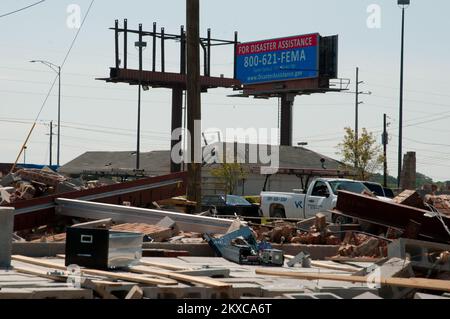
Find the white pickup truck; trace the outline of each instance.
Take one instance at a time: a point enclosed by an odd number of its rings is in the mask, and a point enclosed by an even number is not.
[[[344,190],[356,193],[361,193],[364,191],[370,193],[370,191],[362,182],[345,179],[319,178],[310,183],[306,193],[298,192],[263,192],[260,194],[261,198],[261,208],[263,216],[268,217],[300,219],[306,219],[314,216],[319,212],[326,214],[328,220],[337,223],[344,223],[349,222],[347,217],[336,215],[332,215],[326,211],[336,208],[337,194],[338,190]]]

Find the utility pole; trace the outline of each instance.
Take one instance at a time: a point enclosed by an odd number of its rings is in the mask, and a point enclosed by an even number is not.
[[[201,119],[200,62],[200,51],[199,47],[200,43],[199,28],[199,0],[186,0],[187,39],[187,98],[188,122],[187,120],[188,131],[191,137],[188,147],[188,152],[190,159],[188,166],[188,183],[187,194],[188,200],[197,202],[196,212],[200,212],[201,208],[201,168],[202,164],[201,157],[201,134],[197,131],[202,129],[195,127],[196,122],[200,123]]]
[[[360,95],[359,89],[359,85],[363,83],[363,81],[360,82],[359,79],[359,67],[356,67],[356,78],[355,83],[356,87],[355,92],[355,140],[357,143],[359,136],[359,129],[358,125],[359,125],[358,121],[359,117],[359,105],[363,103],[359,101],[359,93]]]
[[[371,95],[371,92],[367,92],[359,91],[359,86],[365,82],[363,81],[359,81],[359,67],[356,67],[355,89],[355,142],[355,168],[357,168],[358,164],[357,143],[358,145],[359,135],[359,105],[364,103],[363,102],[359,100],[359,95]]]
[[[357,142],[359,138],[359,105],[363,104],[364,102],[359,100],[359,95],[370,95],[373,93],[369,91],[368,92],[360,91],[359,90],[359,86],[365,82],[363,81],[359,81],[359,67],[356,67],[356,74],[355,87],[356,85],[355,92],[355,141]]]
[[[50,132],[49,151],[49,165],[51,168],[52,164],[52,154],[53,138],[53,121],[50,121]]]
[[[141,95],[142,81],[143,59],[143,50],[146,46],[146,44],[143,40],[143,35],[142,24],[139,24],[139,41],[134,44],[139,49],[139,70],[138,93],[138,99],[137,122],[137,134],[136,157],[136,170],[140,170],[140,142],[141,120]]]
[[[404,74],[404,42],[405,20],[405,7],[410,4],[410,0],[398,0],[398,4],[402,9],[402,15],[401,38],[401,54],[400,77],[400,90],[399,113],[399,130],[398,153],[398,175],[397,179],[398,183],[398,188],[400,189],[401,182],[402,160],[402,147],[403,125],[403,88],[404,78],[403,80]]]
[[[61,127],[61,113],[60,115],[61,109],[61,66],[58,66],[58,122],[57,141],[57,162],[58,168],[60,165],[60,155],[61,143],[60,139]]]
[[[383,168],[383,186],[386,187],[387,187],[387,173],[388,175],[387,168],[387,147],[388,143],[387,122],[387,116],[385,113],[383,116],[383,134],[382,136],[383,152],[384,163]]]

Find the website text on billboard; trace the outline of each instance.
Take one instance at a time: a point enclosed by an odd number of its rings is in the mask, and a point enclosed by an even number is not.
[[[318,77],[318,58],[319,34],[310,34],[285,38],[281,38],[256,42],[242,43],[237,46],[237,58],[236,62],[237,72],[237,78],[244,84],[249,84],[310,78]]]

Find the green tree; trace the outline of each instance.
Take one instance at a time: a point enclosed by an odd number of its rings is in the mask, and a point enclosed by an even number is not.
[[[351,128],[346,127],[343,141],[338,146],[339,151],[337,154],[341,156],[342,161],[345,165],[354,167],[356,176],[360,180],[368,180],[371,176],[374,173],[382,167],[384,158],[380,147],[377,143],[373,133],[369,133],[364,127],[357,141],[354,132]]]
[[[222,163],[218,166],[212,169],[211,170],[211,174],[215,177],[219,178],[219,179],[224,185],[226,194],[233,194],[239,181],[246,179],[247,175],[248,175],[246,171],[243,166],[239,163],[231,162],[233,163]]]

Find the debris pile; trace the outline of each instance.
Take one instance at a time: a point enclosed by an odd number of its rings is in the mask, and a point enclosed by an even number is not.
[[[102,181],[88,181],[86,182],[80,179],[72,179],[55,172],[49,168],[45,168],[41,169],[20,169],[15,172],[7,174],[0,179],[0,205],[14,203],[20,201],[29,200],[34,198],[74,191],[82,190],[100,187],[108,184],[108,182]]]
[[[355,234],[352,232],[347,232],[340,248],[338,252],[339,256],[352,257],[385,257],[387,253],[386,246],[387,248],[387,242],[364,234]]]
[[[339,237],[330,230],[329,225],[326,220],[326,215],[319,213],[314,217],[301,222],[295,223],[283,221],[276,221],[271,224],[262,226],[253,225],[253,229],[256,231],[258,240],[265,240],[272,243],[277,243],[281,244],[286,243],[312,245],[339,245],[341,241]]]
[[[430,205],[431,205],[435,208],[441,213],[450,216],[450,195],[426,195],[425,198],[425,202]]]

